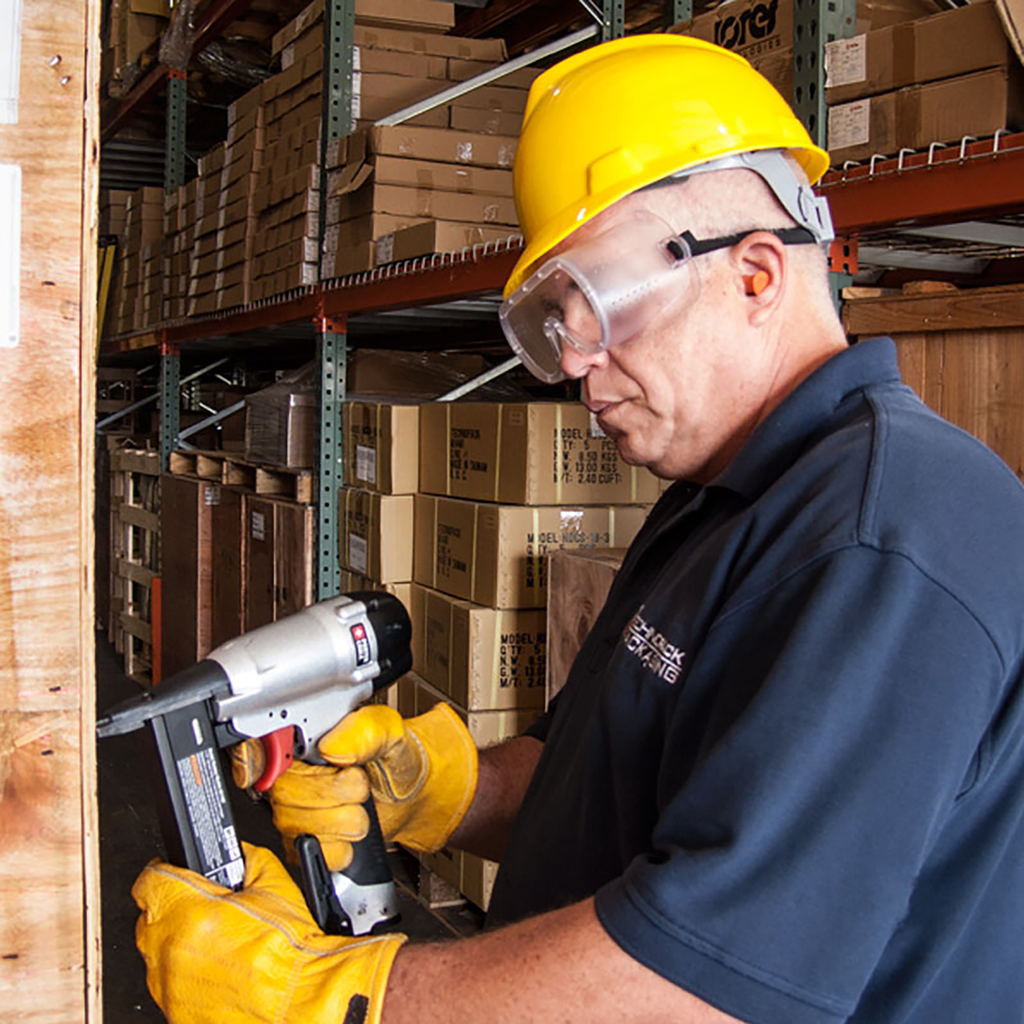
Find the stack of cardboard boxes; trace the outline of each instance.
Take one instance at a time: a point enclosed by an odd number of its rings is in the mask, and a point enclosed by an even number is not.
[[[965,136],[986,137],[1001,129],[1024,127],[1024,89],[1020,65],[1001,23],[995,4],[986,0],[945,12],[934,0],[859,0],[852,36],[826,43],[828,122],[828,147],[834,167],[880,154],[894,155],[903,148],[924,149],[933,143],[956,144]],[[791,102],[793,98],[793,0],[736,0],[673,27],[672,31],[701,38],[731,49],[748,59]]]
[[[413,624],[414,673],[398,683],[397,705],[404,715],[421,714],[440,699],[449,702],[466,722],[478,745],[486,746],[521,732],[545,706],[547,555],[557,550],[620,547],[633,540],[659,490],[658,481],[645,470],[628,467],[619,458],[614,444],[593,426],[586,408],[576,403],[426,403],[417,407],[352,402],[345,408],[345,479],[355,486],[342,489],[341,561],[344,569],[408,593]],[[425,865],[485,909],[496,866],[471,855],[446,850],[423,858]]]
[[[163,266],[161,252],[163,221],[163,189],[148,187],[128,193],[125,204],[124,234],[120,237],[118,269],[116,273],[113,316],[109,318],[110,332],[115,334],[144,329],[159,323],[162,317],[162,288]]]
[[[979,2],[911,22],[880,28],[827,44],[829,123],[829,148],[834,164],[868,159],[875,154],[895,154],[902,148],[924,149],[933,143],[954,144],[966,136],[983,138],[1003,129],[1024,128],[1024,75],[993,2]]]

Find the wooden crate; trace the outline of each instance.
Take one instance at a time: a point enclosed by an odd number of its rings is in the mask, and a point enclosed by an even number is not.
[[[7,122],[0,126],[0,159],[6,184],[0,218],[9,270],[5,287],[21,279],[13,303],[0,303],[0,376],[4,383],[4,409],[0,419],[0,610],[0,813],[3,823],[0,870],[3,910],[0,920],[0,1015],[5,1021],[76,1023],[101,1020],[99,877],[95,752],[93,461],[95,445],[96,217],[99,169],[98,64],[99,3],[94,0],[57,0],[41,3],[5,7],[4,72]],[[21,72],[10,76],[11,59]]]
[[[313,508],[307,505],[269,499],[247,494],[244,498],[243,541],[244,546],[242,591],[244,601],[243,628],[247,631],[286,616],[312,603],[314,599],[313,534]]]
[[[548,704],[563,686],[573,662],[603,606],[627,549],[600,550],[558,551],[550,556],[548,585],[546,683]]]
[[[141,685],[150,686],[153,680],[152,581],[160,573],[160,515],[161,493],[158,452],[149,450],[122,449],[110,453],[110,589],[108,637],[124,658],[125,673]]]
[[[844,304],[844,321],[848,334],[859,339],[887,333],[895,340],[902,377],[933,410],[990,446],[1024,482],[1024,286],[1017,286],[858,300]]]

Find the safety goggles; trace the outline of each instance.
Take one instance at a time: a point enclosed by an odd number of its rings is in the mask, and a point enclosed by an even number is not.
[[[502,305],[498,315],[507,341],[529,371],[542,381],[553,383],[565,378],[560,362],[566,344],[588,356],[627,342],[660,314],[671,310],[676,316],[697,301],[700,294],[700,276],[692,265],[695,257],[735,245],[753,231],[698,241],[688,230],[678,234],[654,213],[642,211],[544,262]],[[812,233],[805,228],[768,230],[789,245],[816,241]]]

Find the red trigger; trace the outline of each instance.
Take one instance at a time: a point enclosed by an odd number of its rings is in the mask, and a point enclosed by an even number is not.
[[[265,759],[265,770],[253,787],[256,791],[265,792],[270,788],[277,777],[289,768],[293,761],[294,739],[294,726],[286,726],[261,738]]]

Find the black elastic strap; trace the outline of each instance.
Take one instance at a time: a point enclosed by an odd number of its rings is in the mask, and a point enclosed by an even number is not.
[[[691,257],[722,249],[730,248],[752,234],[763,231],[775,236],[785,244],[805,244],[816,243],[817,239],[809,229],[801,227],[791,228],[759,228],[716,238],[697,240],[690,231],[683,231],[675,238],[670,240],[667,246],[672,255],[679,259],[685,258],[686,253],[679,243],[680,238],[685,244]]]

